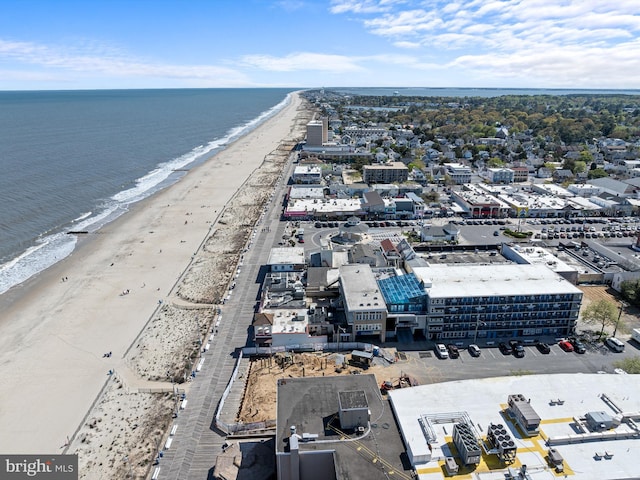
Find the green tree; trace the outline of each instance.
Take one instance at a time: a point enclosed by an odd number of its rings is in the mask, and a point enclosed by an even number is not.
[[[623,281],[620,286],[622,298],[632,304],[637,305],[640,303],[640,280],[630,280],[628,281]]]
[[[486,162],[486,166],[489,168],[498,168],[504,166],[504,162],[498,158],[496,157],[492,157]]]
[[[610,326],[615,326],[618,318],[618,310],[615,304],[607,300],[599,300],[591,303],[586,307],[584,309],[582,313],[582,320],[586,323],[592,325],[596,325],[601,326],[600,337],[602,337],[605,327]]]
[[[613,364],[614,367],[623,369],[625,371],[630,374],[640,374],[640,356],[635,356],[621,360],[615,361]]]
[[[587,167],[586,166],[587,164],[583,161],[575,161],[574,165],[574,169],[572,171],[574,174],[581,173],[585,172]]]
[[[596,168],[591,170],[588,172],[588,178],[591,179],[599,178],[603,178],[608,176],[607,172],[604,169],[600,168]]]
[[[591,164],[593,161],[593,155],[587,150],[582,150],[580,153],[580,160],[586,163],[587,164]]]

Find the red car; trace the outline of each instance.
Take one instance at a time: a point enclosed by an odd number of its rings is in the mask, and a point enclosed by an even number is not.
[[[574,348],[572,344],[567,340],[561,340],[559,343],[560,348],[566,352],[573,352],[574,350]]]

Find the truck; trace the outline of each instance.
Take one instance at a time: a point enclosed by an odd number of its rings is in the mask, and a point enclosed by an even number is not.
[[[637,328],[632,330],[631,338],[636,342],[639,344],[640,344],[640,328]]]

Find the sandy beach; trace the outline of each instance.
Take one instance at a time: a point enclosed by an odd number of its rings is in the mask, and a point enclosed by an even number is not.
[[[308,116],[297,93],[282,111],[183,177],[178,183],[133,206],[130,211],[94,234],[81,238],[73,254],[43,273],[0,296],[0,422],[3,433],[0,439],[2,453],[80,453],[82,478],[118,478],[108,473],[109,455],[95,457],[95,450],[113,451],[115,456],[125,434],[108,415],[120,416],[149,443],[148,449],[160,440],[163,426],[160,421],[154,431],[145,430],[145,422],[155,415],[169,419],[174,406],[174,395],[130,393],[148,384],[169,388],[190,367],[184,351],[199,347],[198,342],[206,335],[214,315],[213,305],[220,301],[221,289],[225,288],[252,228],[279,177],[286,155],[282,154],[279,162],[264,161],[285,142],[297,141]],[[82,429],[106,432],[97,446]],[[96,468],[103,473],[88,475],[86,469]],[[89,450],[95,458],[87,460]]]

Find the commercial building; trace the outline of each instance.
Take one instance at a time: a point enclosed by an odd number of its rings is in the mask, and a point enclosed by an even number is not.
[[[404,182],[408,180],[409,169],[403,162],[389,162],[384,164],[366,165],[363,168],[363,182],[368,184],[375,183],[383,183]]]
[[[602,480],[637,477],[638,463],[636,455],[639,434],[635,416],[640,414],[640,399],[637,394],[640,383],[636,375],[558,374],[513,376],[440,383],[393,390],[387,393],[406,448],[406,454],[418,477],[433,480],[451,478],[454,470],[473,463],[471,475],[467,469],[463,478],[499,479],[576,478],[588,480]],[[464,442],[456,441],[456,430],[463,426]],[[473,456],[479,446],[482,454]]]

